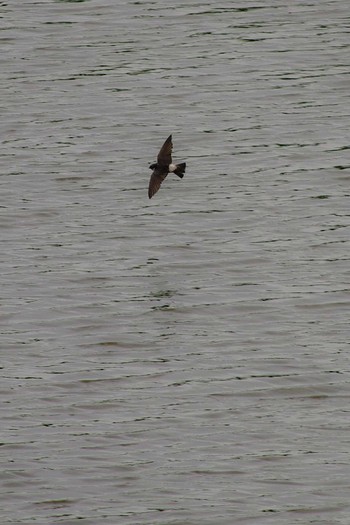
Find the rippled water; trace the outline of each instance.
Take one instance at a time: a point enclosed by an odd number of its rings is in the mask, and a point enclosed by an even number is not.
[[[208,2],[193,1],[20,1],[2,2],[1,61],[1,275],[2,407],[1,440],[2,524],[206,525],[349,524],[349,180],[349,47],[350,8],[347,0],[297,0],[288,3],[271,0]],[[173,133],[175,161],[187,161],[187,174],[182,180],[169,176],[154,199],[147,200],[149,166],[168,134]]]

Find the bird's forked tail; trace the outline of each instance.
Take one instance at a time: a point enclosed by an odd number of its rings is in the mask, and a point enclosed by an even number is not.
[[[179,163],[181,164],[177,164],[177,166],[174,172],[178,177],[183,178],[183,177],[185,173],[186,167],[186,163]]]

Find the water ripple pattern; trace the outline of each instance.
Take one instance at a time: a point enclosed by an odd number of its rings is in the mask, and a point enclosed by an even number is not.
[[[247,0],[243,1],[87,0],[10,1],[1,4],[1,207],[0,211],[1,259],[1,463],[2,525],[292,525],[349,525],[349,289],[350,107],[349,103],[350,9],[348,0]],[[173,134],[175,160],[188,162],[184,179],[169,176],[151,202],[147,196],[150,165],[168,134]]]

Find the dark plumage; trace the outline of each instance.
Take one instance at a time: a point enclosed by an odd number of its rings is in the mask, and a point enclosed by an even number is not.
[[[157,158],[157,162],[149,166],[153,171],[150,180],[149,184],[148,193],[149,198],[152,198],[154,194],[158,191],[162,183],[168,174],[170,172],[174,172],[179,178],[183,178],[185,171],[186,167],[186,163],[181,163],[176,165],[172,163],[172,150],[173,146],[172,141],[172,134],[166,140],[160,150]]]

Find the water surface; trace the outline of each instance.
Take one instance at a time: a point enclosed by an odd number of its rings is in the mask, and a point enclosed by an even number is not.
[[[104,1],[2,2],[1,159],[1,271],[2,413],[1,436],[3,524],[232,525],[348,524],[349,516],[349,147],[349,5],[345,0],[296,0],[289,8],[277,1],[222,2]],[[169,177],[151,202],[147,197],[149,165],[170,132],[174,141],[174,160],[187,161],[187,175],[181,180]]]

